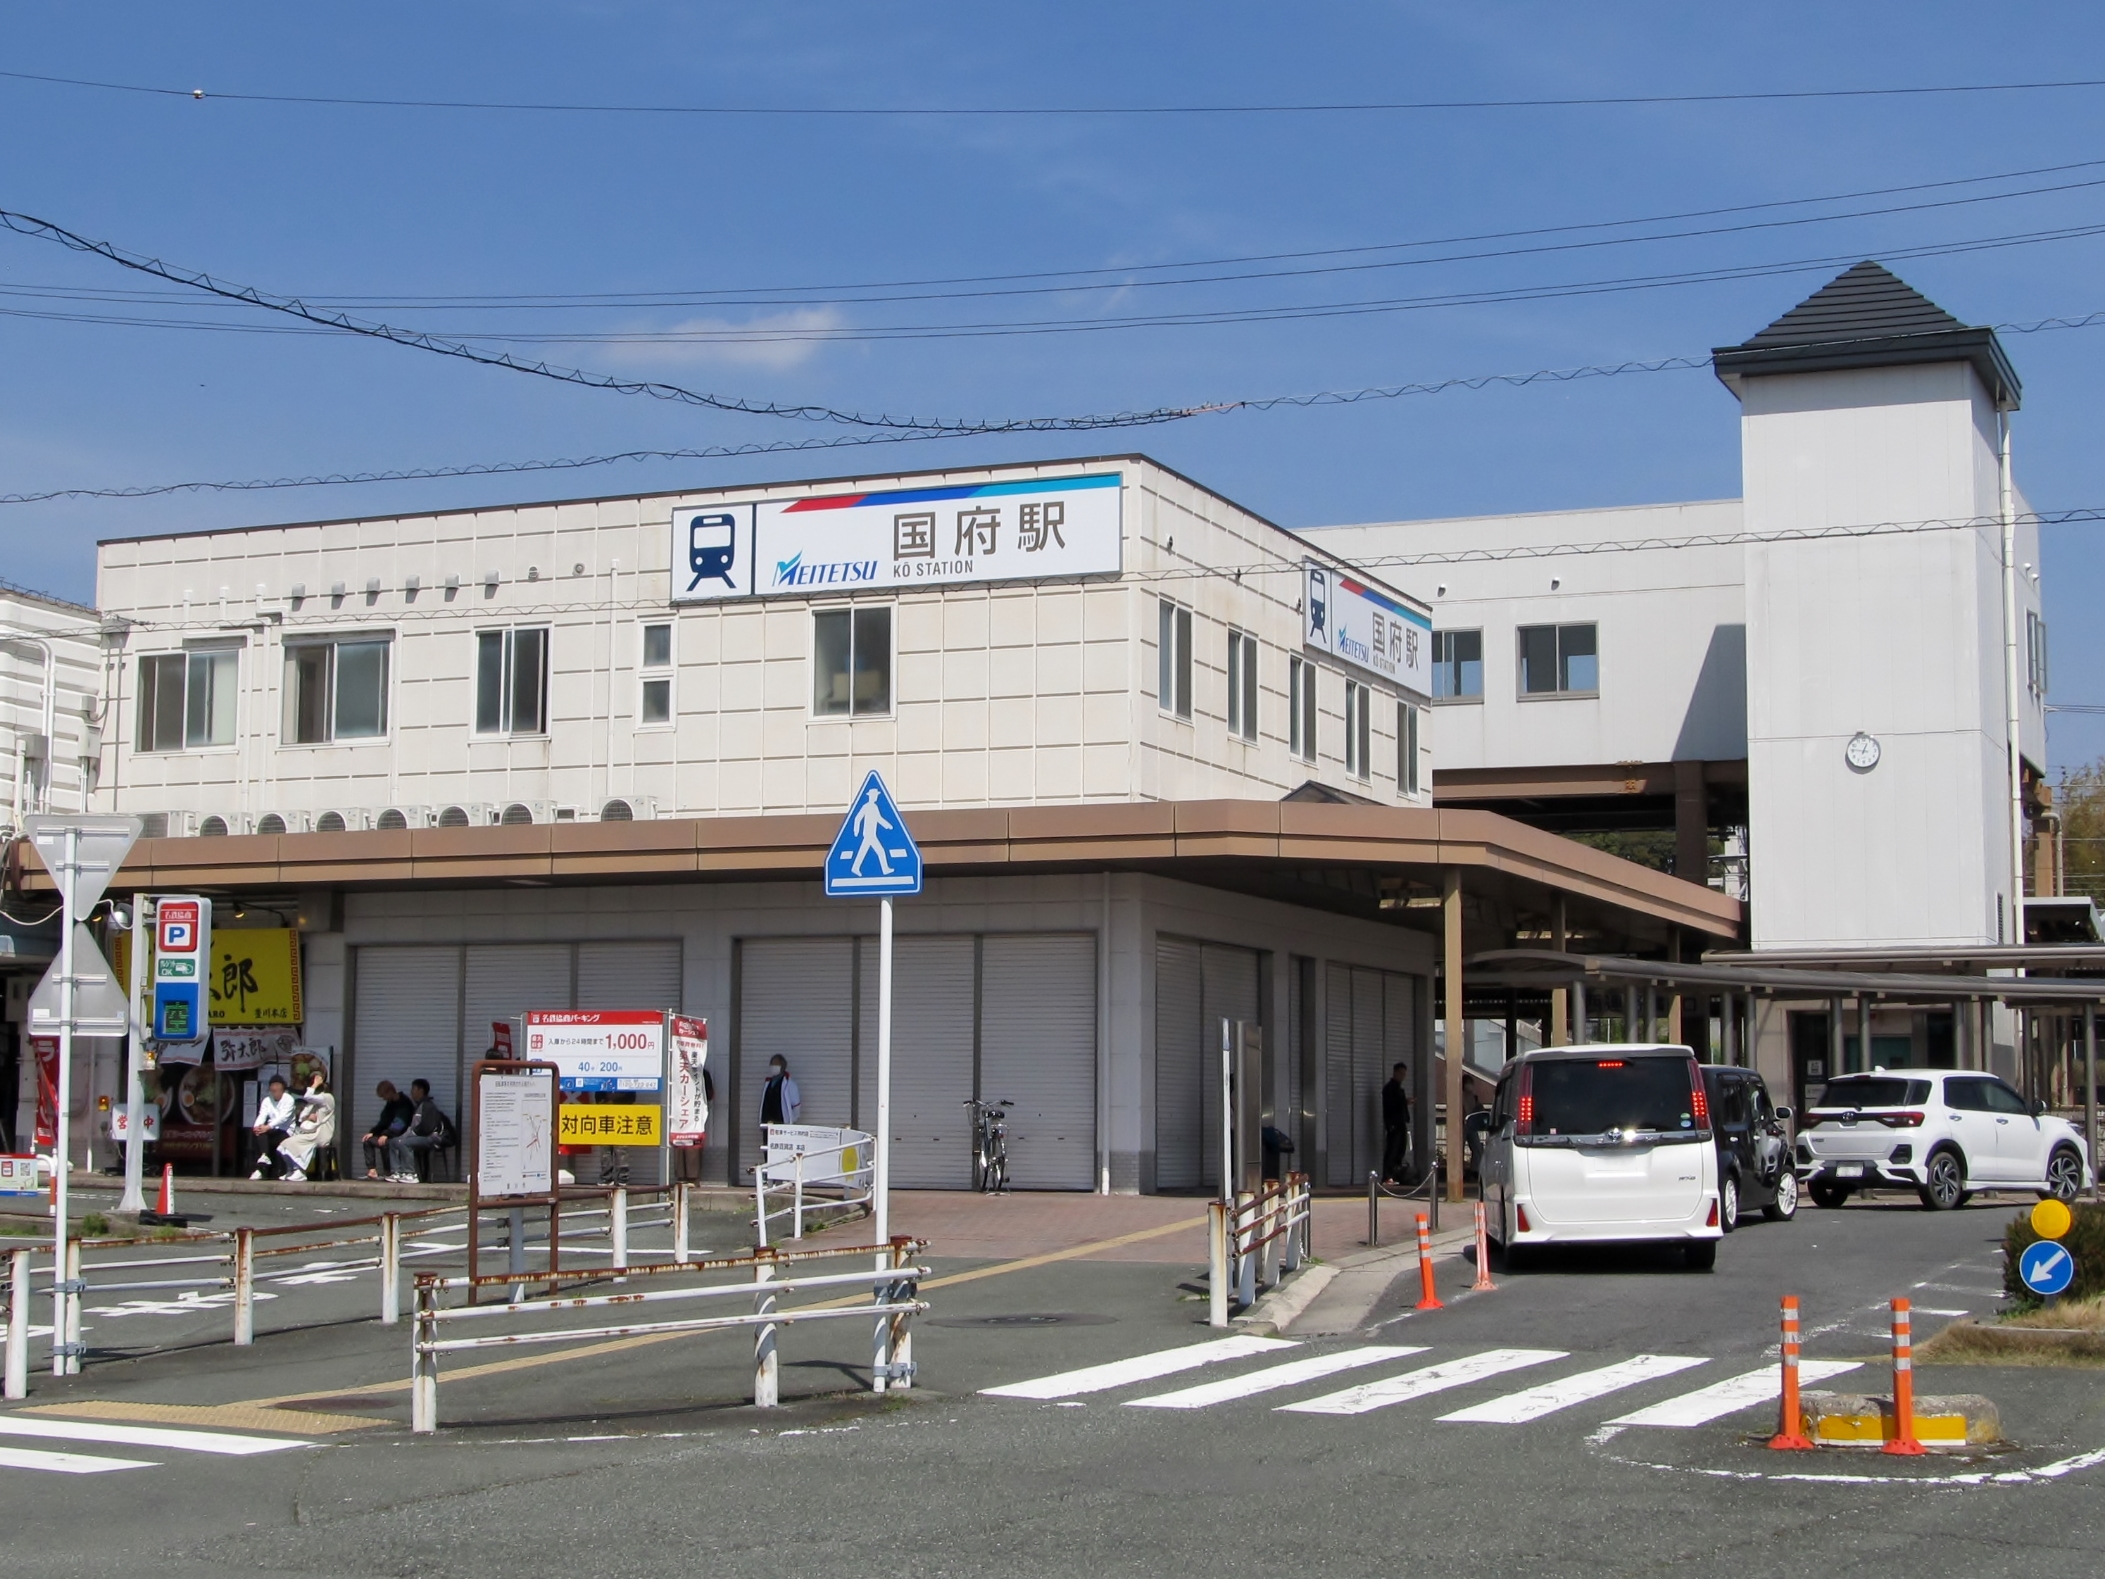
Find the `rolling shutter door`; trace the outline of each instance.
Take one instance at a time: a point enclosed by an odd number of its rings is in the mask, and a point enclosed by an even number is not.
[[[1415,982],[1411,977],[1398,973],[1383,973],[1383,1003],[1384,1007],[1382,1081],[1388,1079],[1388,1071],[1397,1061],[1410,1065],[1406,1080],[1406,1090],[1414,1089],[1421,1074],[1416,1056]],[[1415,1142],[1408,1154],[1410,1167],[1422,1166],[1425,1159],[1416,1154]],[[1418,1115],[1414,1101],[1412,1129],[1416,1131]]]
[[[349,1122],[339,1124],[339,1136],[364,1134],[377,1119],[379,1104],[372,1090],[380,1080],[391,1080],[405,1096],[413,1079],[428,1079],[438,1104],[450,1117],[461,1118],[459,1010],[461,951],[453,946],[367,946],[357,951],[351,1080],[356,1084],[344,1099]],[[348,1151],[342,1155],[347,1177],[356,1158]]]
[[[778,1053],[784,1057],[802,1095],[802,1123],[849,1126],[852,1106],[854,940],[847,938],[773,938],[745,940],[740,947],[739,1098],[742,1110],[737,1116],[737,1166],[741,1173],[760,1161],[759,1110],[769,1059]]]
[[[491,1044],[493,1023],[538,1010],[565,1010],[571,1007],[572,946],[566,943],[470,945],[466,950],[466,987],[463,1026],[468,1062],[484,1056]],[[518,1056],[531,1056],[530,1050],[522,1048]]]
[[[1387,1069],[1383,1065],[1383,973],[1364,969],[1352,969],[1352,1045],[1354,1133],[1356,1176],[1361,1177],[1380,1166],[1382,1135],[1379,1116],[1380,1088],[1387,1078]]]
[[[1196,1189],[1201,1183],[1203,1143],[1201,1106],[1197,1098],[1202,1075],[1203,968],[1201,948],[1193,942],[1157,936],[1155,960],[1155,1188],[1159,1190]]]
[[[1203,1158],[1202,1184],[1218,1189],[1222,1175],[1220,1156],[1221,1122],[1221,1021],[1259,1023],[1259,956],[1252,951],[1207,943],[1202,946],[1204,1005],[1200,1045],[1200,1078],[1196,1095],[1200,1114]]]
[[[1092,1189],[1096,1183],[1096,940],[1094,935],[1034,935],[988,936],[982,942],[981,1091],[987,1099],[1013,1099],[1008,1149],[1011,1180],[1023,1188]]]
[[[1325,969],[1324,1067],[1325,1075],[1324,1108],[1327,1183],[1333,1187],[1351,1186],[1360,1181],[1354,1149],[1354,1113],[1352,1059],[1352,972],[1348,967],[1332,964]]]
[[[596,1010],[643,1009],[679,1010],[682,1004],[681,945],[676,939],[626,942],[590,942],[578,944],[575,1008]]]
[[[975,941],[968,937],[895,937],[892,1043],[892,1128],[891,1183],[898,1187],[964,1189],[971,1186],[971,1122],[963,1103],[973,1095],[975,1012]],[[880,945],[875,938],[862,938],[861,947],[857,1127],[875,1133]]]

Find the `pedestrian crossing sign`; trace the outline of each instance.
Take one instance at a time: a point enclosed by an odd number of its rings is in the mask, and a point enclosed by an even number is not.
[[[825,860],[824,885],[828,897],[886,897],[919,894],[922,884],[922,858],[878,771],[870,771],[855,796]]]

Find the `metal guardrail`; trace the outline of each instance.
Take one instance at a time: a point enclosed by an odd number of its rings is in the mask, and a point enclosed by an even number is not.
[[[874,1199],[874,1183],[868,1166],[847,1170],[836,1164],[830,1169],[815,1165],[816,1179],[807,1184],[807,1165],[815,1159],[842,1158],[847,1154],[865,1152],[873,1142],[866,1134],[861,1139],[759,1163],[754,1167],[757,1243],[764,1248],[769,1243],[768,1225],[771,1220],[787,1216],[791,1222],[791,1240],[803,1239],[806,1214],[848,1205],[869,1207]],[[792,1204],[770,1211],[767,1203],[771,1187],[776,1194],[788,1193]],[[806,1191],[833,1188],[837,1193],[808,1196]]]
[[[872,1392],[910,1388],[914,1374],[910,1318],[929,1307],[917,1297],[919,1282],[931,1269],[911,1263],[926,1242],[899,1235],[884,1245],[805,1251],[781,1251],[763,1247],[747,1255],[633,1267],[628,1276],[644,1280],[751,1271],[751,1281],[593,1295],[562,1295],[485,1304],[472,1301],[487,1290],[513,1291],[549,1281],[546,1273],[512,1273],[465,1277],[418,1274],[412,1354],[412,1431],[426,1435],[438,1430],[439,1355],[489,1347],[748,1329],[754,1330],[754,1405],[771,1408],[779,1403],[778,1330],[799,1321],[864,1317],[873,1320]],[[441,1327],[452,1322],[495,1319],[530,1320],[579,1311],[734,1297],[752,1298],[753,1312],[659,1321],[442,1338]],[[784,1293],[866,1286],[873,1296],[868,1304],[831,1300],[783,1309],[777,1302]],[[873,1256],[878,1264],[852,1272],[781,1278],[780,1271],[807,1263]],[[572,1287],[604,1280],[604,1276],[566,1274],[558,1281]],[[440,1298],[448,1290],[465,1291],[469,1302],[442,1308]]]
[[[1231,1306],[1246,1309],[1255,1303],[1259,1286],[1274,1287],[1285,1274],[1298,1270],[1310,1250],[1313,1192],[1308,1175],[1295,1173],[1282,1180],[1266,1180],[1257,1191],[1238,1192],[1234,1199],[1209,1202],[1209,1325],[1222,1328],[1229,1324]]]

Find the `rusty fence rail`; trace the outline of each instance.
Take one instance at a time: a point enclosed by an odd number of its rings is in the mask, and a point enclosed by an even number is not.
[[[748,1329],[754,1333],[753,1404],[771,1408],[779,1402],[778,1331],[799,1321],[860,1318],[873,1321],[871,1391],[910,1388],[913,1376],[911,1317],[929,1309],[917,1296],[920,1281],[931,1270],[912,1261],[926,1242],[896,1235],[887,1245],[787,1252],[764,1247],[745,1255],[630,1267],[631,1282],[750,1273],[750,1281],[713,1282],[691,1287],[644,1287],[611,1294],[567,1294],[561,1290],[604,1282],[606,1273],[562,1274],[556,1291],[538,1300],[516,1297],[529,1285],[547,1284],[550,1274],[527,1272],[464,1277],[418,1274],[412,1353],[412,1430],[427,1434],[438,1430],[439,1356],[444,1353],[494,1347]],[[718,1298],[752,1299],[752,1312],[590,1326],[531,1327],[479,1336],[441,1338],[441,1328],[463,1321],[526,1322],[584,1312]],[[867,1304],[851,1295],[784,1307],[778,1302],[784,1294],[867,1288]],[[853,1259],[867,1263],[856,1271],[803,1274],[803,1265]],[[474,1303],[477,1295],[495,1290],[513,1296],[504,1302]],[[464,1292],[470,1302],[448,1306],[440,1301],[448,1291]]]
[[[1310,1252],[1312,1229],[1312,1185],[1307,1174],[1294,1173],[1281,1180],[1266,1180],[1258,1190],[1240,1192],[1231,1200],[1209,1202],[1209,1325],[1227,1327],[1232,1307],[1246,1309],[1255,1303],[1260,1287],[1274,1287],[1288,1274],[1298,1270]]]

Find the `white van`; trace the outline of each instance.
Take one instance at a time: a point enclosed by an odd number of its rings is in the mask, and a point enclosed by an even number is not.
[[[1541,1049],[1509,1062],[1500,1077],[1480,1172],[1490,1231],[1514,1266],[1535,1246],[1572,1243],[1669,1242],[1682,1244],[1689,1269],[1711,1269],[1722,1234],[1717,1153],[1702,1072],[1691,1048],[1666,1045],[1595,1045]]]

